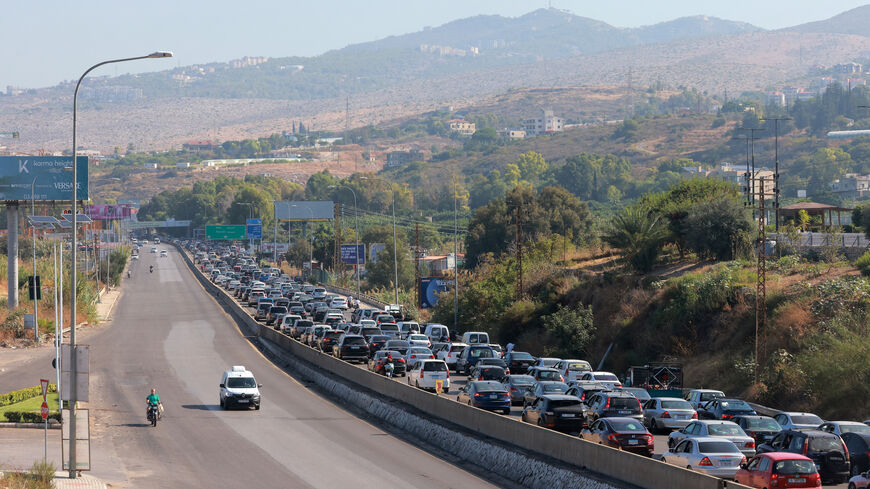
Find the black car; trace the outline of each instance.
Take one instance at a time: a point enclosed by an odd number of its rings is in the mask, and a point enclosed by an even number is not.
[[[333,347],[333,355],[337,358],[344,360],[349,360],[368,361],[369,357],[369,347],[365,340],[362,336],[345,334],[339,340]]]
[[[747,435],[755,439],[757,445],[765,443],[773,439],[783,429],[772,417],[757,415],[746,415],[744,416],[734,416],[731,420],[739,425]]]
[[[502,368],[506,370],[507,374],[510,374],[511,372],[507,364],[504,359],[496,357],[492,358],[482,358],[477,362],[476,366],[497,366]]]
[[[389,350],[398,351],[402,356],[406,355],[410,347],[410,343],[405,340],[399,340],[391,339],[385,344],[383,348]]]
[[[847,448],[850,456],[851,475],[855,476],[870,470],[870,433],[850,432],[842,433],[841,437]]]
[[[391,340],[391,337],[386,335],[374,335],[367,338],[369,343],[370,351],[370,355],[373,356],[379,350],[383,349],[387,342]]]
[[[568,385],[562,382],[548,381],[538,381],[528,387],[525,392],[523,398],[523,406],[531,404],[538,398],[544,395],[551,394],[565,394],[568,389]]]
[[[468,377],[469,380],[493,380],[502,382],[506,375],[506,370],[502,367],[494,365],[485,365],[477,364],[472,370],[472,371]]]
[[[734,416],[752,416],[758,414],[744,400],[732,398],[721,398],[712,400],[704,404],[698,411],[699,419],[731,420]]]
[[[608,392],[612,390],[609,387],[602,384],[585,382],[586,383],[576,383],[570,387],[566,394],[578,397],[584,403],[590,399],[595,394],[601,392]]]
[[[545,427],[564,432],[579,432],[582,426],[583,404],[578,398],[571,396],[550,394],[539,397],[536,401],[523,409],[522,416],[523,421],[536,424],[541,427]]]
[[[508,367],[513,374],[525,374],[530,366],[534,364],[537,358],[526,352],[511,351],[505,355],[504,359]]]
[[[612,417],[633,418],[643,422],[643,412],[641,404],[639,400],[631,394],[623,392],[612,391],[597,393],[586,400],[586,407],[584,411],[585,424],[590,427],[594,422],[600,418]]]
[[[813,429],[808,430],[784,430],[775,436],[771,442],[760,445],[756,448],[757,453],[778,452],[787,452],[800,454],[812,459],[818,468],[819,474],[823,482],[844,483],[850,478],[850,463],[846,453],[846,446],[841,438],[835,434]]]
[[[317,345],[321,351],[328,353],[332,353],[333,347],[337,342],[340,337],[346,333],[340,330],[330,330],[325,332],[319,340]]]

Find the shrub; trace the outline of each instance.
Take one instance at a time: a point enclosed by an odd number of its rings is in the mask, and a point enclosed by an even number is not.
[[[8,422],[25,423],[41,423],[43,420],[39,412],[15,411],[7,411],[3,413]],[[49,413],[49,419],[54,419],[61,422],[61,417],[60,413]]]
[[[41,395],[41,385],[10,392],[5,394],[0,394],[0,407],[18,403],[19,402]],[[57,384],[49,384],[48,389],[49,393],[57,392]]]
[[[854,262],[854,266],[860,270],[862,274],[866,276],[870,276],[870,251],[867,251]]]

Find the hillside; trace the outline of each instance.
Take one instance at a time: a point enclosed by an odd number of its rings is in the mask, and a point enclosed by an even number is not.
[[[827,33],[850,34],[864,36],[870,36],[870,5],[864,5],[844,12],[828,19],[804,24],[785,29],[784,30],[807,33]]]

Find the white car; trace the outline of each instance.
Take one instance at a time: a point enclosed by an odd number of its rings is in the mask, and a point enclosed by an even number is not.
[[[673,448],[662,455],[662,461],[669,464],[707,474],[711,476],[730,479],[734,477],[741,464],[745,462],[746,458],[737,446],[729,440],[715,437],[697,437],[683,440]]]
[[[411,345],[412,347],[416,347],[431,348],[431,342],[429,338],[425,335],[421,334],[412,334],[408,336],[407,340]]]
[[[293,314],[287,314],[282,317],[281,322],[278,328],[282,333],[289,334],[290,330],[296,322],[294,321],[301,319],[301,316]]]
[[[224,372],[220,384],[220,408],[227,409],[232,406],[241,407],[248,407],[252,406],[259,411],[261,400],[259,389],[261,385],[257,383],[252,373],[246,370],[244,366],[234,366]]]
[[[586,372],[580,376],[579,381],[587,381],[594,382],[606,386],[611,389],[622,387],[621,383],[616,375],[610,372],[600,371],[595,372]]]
[[[667,429],[680,429],[685,427],[692,421],[698,418],[696,411],[691,406],[688,402],[680,398],[671,398],[664,397],[660,398],[652,398],[645,403],[643,407],[644,424],[649,428],[651,432],[660,431]]]
[[[591,372],[592,370],[591,364],[587,361],[574,359],[565,359],[556,363],[553,368],[559,370],[566,383],[569,383],[578,379],[586,372]]]
[[[168,255],[168,254],[167,250],[160,250],[159,256],[162,257],[167,257]]]
[[[447,363],[448,367],[452,368],[456,370],[457,361],[460,355],[464,349],[467,345],[464,343],[452,343],[449,348],[442,350],[437,353],[437,357]]]
[[[721,399],[726,397],[722,391],[707,389],[693,389],[684,395],[684,399],[688,401],[692,406],[693,409],[698,410],[705,404],[710,401],[716,399]]]
[[[230,280],[227,284],[227,288],[229,291],[233,291],[238,287],[240,286],[240,281],[238,280],[232,279],[234,280]]]
[[[870,434],[870,426],[862,422],[844,421],[829,421],[822,424],[817,428],[820,430],[835,434],[840,436],[846,433],[854,432],[855,433],[865,433]]]
[[[426,359],[435,359],[435,358],[431,351],[427,348],[415,346],[412,345],[407,351],[405,357],[406,365],[410,366],[419,361]]]
[[[793,412],[783,412],[774,416],[775,421],[785,430],[796,429],[813,429],[824,423],[822,419],[816,415],[811,413]]]
[[[734,443],[743,454],[747,457],[751,457],[755,456],[755,443],[754,439],[750,437],[734,422],[721,420],[695,420],[682,429],[671,433],[668,438],[668,448],[674,448],[685,439],[690,438],[713,437],[726,439]]]
[[[348,302],[346,298],[342,297],[334,297],[330,302],[328,307],[333,308],[344,310],[348,310]]]
[[[157,253],[157,249],[156,247],[152,247],[150,250],[150,253]]]
[[[436,382],[440,380],[442,383],[442,393],[449,393],[450,379],[449,370],[446,363],[442,360],[432,359],[424,359],[411,364],[407,373],[407,378],[408,384],[424,390],[436,390],[437,386]]]
[[[132,255],[131,256],[131,260],[137,260],[139,259],[139,255],[138,254],[134,254]]]

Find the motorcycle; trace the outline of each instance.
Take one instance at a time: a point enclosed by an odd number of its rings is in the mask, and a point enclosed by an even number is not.
[[[153,273],[153,265],[149,267],[149,273]]]
[[[150,404],[149,402],[148,407],[147,419],[152,423],[152,427],[156,427],[159,416],[159,404]]]
[[[394,365],[391,361],[390,363],[386,363],[384,364],[384,368],[385,376],[389,378],[393,378],[394,369]]]

